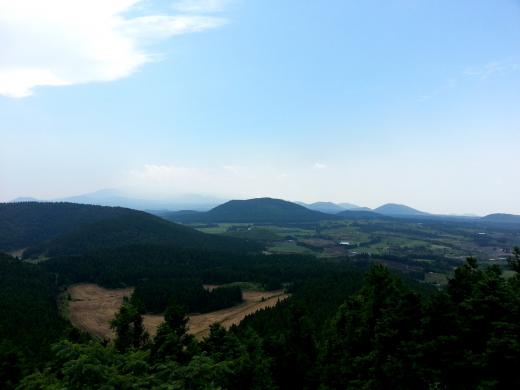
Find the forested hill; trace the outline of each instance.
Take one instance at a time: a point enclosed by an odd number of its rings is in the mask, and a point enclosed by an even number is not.
[[[56,299],[59,292],[55,275],[47,272],[37,265],[29,264],[0,253],[0,388],[10,388],[10,382],[16,381],[25,369],[32,370],[35,363],[46,360],[50,352],[50,344],[58,340],[67,326],[67,322],[59,315],[56,303]]]
[[[388,216],[371,211],[363,210],[345,210],[336,214],[336,215],[348,219],[358,219],[371,220],[375,219],[382,220],[392,220],[393,217]]]
[[[205,234],[190,228],[166,221],[158,217],[139,211],[129,209],[65,203],[31,203],[0,204],[0,250],[8,250],[28,248],[24,253],[25,257],[68,255],[81,254],[93,250],[119,247],[136,244],[153,244],[188,249],[227,251],[257,251],[263,248],[258,244],[233,238]]]
[[[84,205],[69,203],[20,202],[18,203],[0,203],[0,250],[14,250],[24,248],[56,237],[60,235],[71,231],[79,226],[108,219],[127,215],[134,211],[118,207],[107,207]]]
[[[232,200],[214,208],[207,212],[190,212],[167,213],[162,216],[167,219],[182,222],[221,222],[244,223],[283,223],[312,222],[330,219],[339,219],[337,216],[311,210],[297,204],[279,199],[267,198],[258,198],[246,200]]]
[[[392,216],[429,216],[430,214],[418,210],[405,205],[388,203],[377,208],[373,210],[374,212],[385,215]]]
[[[487,222],[497,223],[512,224],[520,224],[520,216],[518,215],[508,214],[499,213],[495,214],[491,214],[486,216],[482,218],[482,221]]]

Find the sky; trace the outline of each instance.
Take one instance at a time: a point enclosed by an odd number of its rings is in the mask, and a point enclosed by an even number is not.
[[[401,203],[430,212],[449,214],[506,212],[520,214],[520,0],[366,0],[160,0],[0,0],[0,202],[23,196],[51,199],[115,187],[143,197],[167,197],[182,194],[203,194],[225,199],[267,196],[292,200],[349,202],[374,208],[386,202]]]

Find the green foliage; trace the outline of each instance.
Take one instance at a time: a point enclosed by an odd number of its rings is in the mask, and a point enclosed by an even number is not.
[[[139,213],[132,210],[116,207],[106,207],[68,203],[32,202],[21,202],[19,203],[0,203],[0,222],[0,250],[12,250],[24,248],[49,240],[74,230],[81,225],[88,224],[132,213]]]
[[[230,307],[242,302],[242,293],[240,287],[234,286],[216,288],[210,291],[204,288],[200,281],[189,279],[155,279],[144,281],[138,284],[135,289],[133,294],[133,298],[138,300],[146,312],[157,313],[163,312],[170,303],[174,302],[184,307],[189,313],[203,313]]]
[[[467,263],[456,270],[445,291],[423,294],[415,290],[414,284],[406,283],[381,266],[373,266],[362,279],[360,271],[330,274],[297,282],[291,287],[293,297],[273,308],[261,311],[245,319],[240,326],[227,331],[218,325],[213,325],[207,338],[200,343],[187,333],[187,319],[184,311],[177,305],[170,306],[165,313],[165,320],[150,343],[143,342],[141,337],[132,337],[139,311],[127,302],[114,321],[118,334],[115,344],[103,346],[95,341],[81,344],[63,341],[53,347],[53,357],[43,369],[23,378],[19,389],[52,388],[96,388],[119,389],[133,388],[204,389],[421,389],[518,388],[520,384],[515,368],[520,365],[520,277],[504,278],[499,267],[480,268],[472,258]],[[0,372],[12,372],[13,366],[7,359]],[[13,356],[9,348],[4,347],[3,356]]]
[[[173,359],[178,362],[187,362],[193,357],[196,346],[193,336],[187,334],[187,327],[188,319],[183,308],[175,304],[171,304],[167,309],[164,316],[164,321],[158,328],[156,336],[152,345],[151,354],[153,361],[158,362],[166,358]]]
[[[343,306],[331,323],[328,335],[323,345],[321,363],[324,383],[331,388],[409,389],[448,388],[496,388],[519,387],[520,381],[512,368],[520,362],[520,327],[518,287],[504,279],[498,267],[479,268],[472,258],[465,265],[456,270],[454,278],[449,282],[448,291],[422,297],[404,288],[397,280],[382,269],[375,269],[370,272],[363,289]]]
[[[365,284],[361,291],[349,300],[339,310],[332,322],[330,332],[323,345],[321,363],[324,368],[322,372],[325,384],[333,388],[341,388],[346,385],[353,388],[381,389],[386,388],[418,388],[419,384],[413,376],[413,367],[407,347],[414,341],[415,326],[419,321],[421,313],[419,296],[405,289],[399,281],[391,276],[387,270],[380,266],[375,266],[367,275]]]
[[[119,351],[124,352],[132,348],[137,349],[142,347],[148,342],[149,336],[144,327],[143,318],[136,307],[129,302],[125,302],[120,309],[111,323],[111,328],[115,330],[116,333],[115,346]]]
[[[520,273],[520,247],[515,247],[512,252],[512,256],[510,257],[508,262],[511,269],[517,273]]]
[[[82,254],[98,250],[123,247],[128,245],[145,244],[161,245],[176,248],[192,249],[212,251],[227,250],[231,252],[258,251],[262,246],[237,239],[206,234],[184,226],[172,223],[146,213],[128,210],[130,214],[81,226],[74,230],[42,244],[27,250],[27,254],[44,253],[50,257]]]
[[[269,289],[281,288],[283,283],[294,282],[333,274],[352,267],[345,261],[332,262],[317,259],[313,256],[293,255],[269,255],[199,251],[151,245],[137,245],[93,252],[83,256],[69,256],[50,259],[42,264],[48,271],[56,273],[63,277],[66,283],[93,282],[108,287],[136,286],[146,279],[157,281],[171,279],[194,279],[209,284],[222,284],[234,282],[239,280],[259,283]]]
[[[60,318],[56,304],[56,297],[59,292],[55,282],[55,275],[43,271],[39,266],[25,263],[4,254],[0,254],[0,383],[14,383],[22,371],[29,370],[40,361],[45,359],[49,352],[49,345],[63,335],[67,323]]]
[[[76,255],[107,248],[116,248],[136,244],[153,244],[178,248],[214,251],[245,252],[258,251],[263,248],[259,244],[229,237],[221,237],[202,233],[188,227],[168,222],[161,218],[139,211],[117,207],[108,207],[63,203],[24,202],[0,204],[0,250],[10,250],[26,248],[24,257]]]
[[[53,357],[43,370],[34,373],[24,378],[18,388],[23,389],[73,389],[238,389],[256,389],[260,390],[273,388],[270,376],[269,360],[264,354],[261,340],[254,332],[250,332],[247,338],[240,339],[219,327],[213,327],[210,336],[204,342],[197,344],[192,337],[186,334],[186,319],[179,307],[172,306],[166,311],[165,320],[152,343],[142,345],[139,349],[133,348],[123,351],[112,345],[103,346],[98,342],[79,344],[66,341],[61,341],[53,346]]]

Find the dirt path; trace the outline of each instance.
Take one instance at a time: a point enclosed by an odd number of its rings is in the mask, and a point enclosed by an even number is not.
[[[108,325],[123,302],[124,296],[128,297],[132,294],[133,288],[117,289],[106,289],[94,284],[77,284],[68,288],[71,299],[68,303],[68,313],[71,324],[101,339],[111,339],[115,336]],[[244,302],[237,306],[203,314],[191,314],[188,322],[189,332],[199,338],[207,335],[211,324],[218,323],[227,328],[239,323],[248,315],[262,309],[276,305],[278,301],[286,299],[289,295],[280,290],[274,291],[243,291]],[[158,326],[163,320],[162,315],[144,315],[144,323],[149,333],[154,335]]]

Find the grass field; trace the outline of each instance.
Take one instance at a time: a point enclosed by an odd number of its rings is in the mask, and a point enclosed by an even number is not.
[[[305,247],[299,245],[294,241],[283,241],[279,242],[276,242],[272,245],[266,249],[270,252],[277,253],[290,254],[294,253],[299,254],[315,254],[312,250]]]
[[[65,311],[69,319],[74,326],[100,339],[113,339],[115,335],[110,328],[110,322],[122,304],[124,297],[130,297],[133,292],[133,288],[117,289],[106,289],[94,284],[77,284],[69,287],[68,292],[70,300]],[[208,313],[190,315],[188,324],[189,332],[199,338],[204,337],[208,332],[211,324],[218,323],[226,328],[239,323],[248,315],[261,309],[274,306],[281,300],[286,299],[289,295],[280,290],[272,291],[250,290],[243,291],[244,302],[236,306]],[[163,321],[163,317],[159,315],[144,315],[144,323],[149,333],[154,335],[159,324]],[[248,283],[247,287],[255,287]]]
[[[115,314],[123,302],[123,297],[130,297],[133,291],[133,288],[117,289],[106,289],[94,284],[77,284],[69,287],[68,292],[70,296],[70,300],[68,304],[67,312],[70,322],[76,327],[100,339],[111,339],[115,336],[110,327],[110,321],[114,318]]]
[[[357,219],[351,220],[323,221],[311,223],[276,225],[219,223],[209,227],[191,225],[201,231],[257,241],[265,244],[265,254],[295,254],[312,255],[324,259],[348,257],[353,261],[375,258],[390,268],[411,274],[420,281],[439,286],[446,285],[446,278],[451,276],[453,269],[463,263],[467,257],[474,257],[483,265],[498,265],[507,271],[507,259],[513,247],[520,245],[520,229],[506,228],[493,225],[481,225],[464,222],[431,221],[410,219]]]

